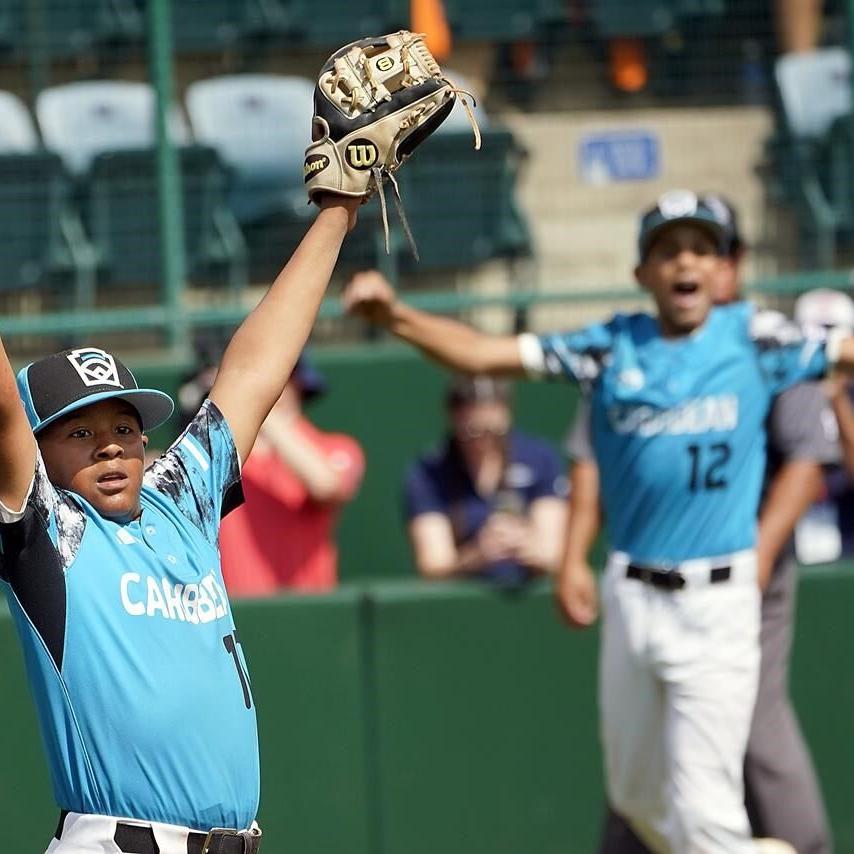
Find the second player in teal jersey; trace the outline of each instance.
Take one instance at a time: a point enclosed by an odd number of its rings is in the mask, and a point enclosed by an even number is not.
[[[771,840],[752,840],[743,802],[742,764],[757,683],[759,603],[756,568],[756,519],[765,455],[764,420],[773,397],[795,382],[824,375],[832,362],[849,369],[854,365],[854,341],[832,334],[811,336],[776,313],[762,312],[747,303],[713,309],[713,283],[726,250],[726,235],[716,216],[693,192],[675,191],[665,195],[641,218],[636,276],[655,301],[657,314],[621,314],[577,332],[552,335],[488,336],[455,321],[418,311],[399,302],[387,283],[374,273],[355,276],[344,295],[349,309],[381,325],[455,370],[569,379],[582,385],[591,397],[593,443],[601,475],[605,514],[613,542],[603,584],[604,621],[600,659],[600,705],[609,800],[654,852],[736,854],[789,849]]]

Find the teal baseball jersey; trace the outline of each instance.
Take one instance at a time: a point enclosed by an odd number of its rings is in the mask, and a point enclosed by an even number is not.
[[[744,302],[713,309],[704,325],[688,337],[663,338],[656,319],[648,314],[623,315],[573,333],[522,337],[520,345],[525,365],[532,374],[573,379],[586,387],[590,397],[592,442],[600,472],[602,496],[612,548],[628,554],[634,561],[665,565],[690,559],[723,555],[755,546],[757,512],[766,457],[765,419],[773,397],[799,381],[822,376],[828,368],[828,342],[820,332],[809,336],[778,313],[761,311]]]
[[[259,797],[259,768],[256,720],[250,684],[220,570],[217,542],[220,516],[239,495],[239,462],[228,424],[209,400],[174,446],[146,471],[141,497],[142,514],[124,525],[103,517],[81,497],[55,488],[48,480],[41,458],[23,513],[2,512],[0,572],[19,633],[45,743],[56,801],[65,810],[163,822],[199,829],[249,826],[256,816]]]

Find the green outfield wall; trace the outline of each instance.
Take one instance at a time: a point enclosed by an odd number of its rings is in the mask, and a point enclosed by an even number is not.
[[[415,581],[387,581],[347,586],[332,595],[236,603],[234,609],[240,637],[249,662],[260,727],[263,784],[261,818],[266,833],[265,854],[581,854],[593,851],[603,803],[595,703],[596,633],[573,633],[559,623],[546,585],[506,595],[469,583],[437,584]],[[850,615],[854,594],[854,565],[805,571],[802,583],[792,678],[793,694],[821,777],[840,854],[854,854],[854,751],[854,637]],[[0,852],[41,854],[57,820],[11,619],[0,615],[0,677],[4,701],[0,743]],[[188,707],[187,726],[204,710]]]

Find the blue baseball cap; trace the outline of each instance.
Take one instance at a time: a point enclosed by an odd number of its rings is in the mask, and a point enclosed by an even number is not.
[[[121,398],[133,406],[139,414],[143,430],[153,429],[166,421],[173,413],[174,403],[168,395],[158,390],[141,388],[128,368],[115,356],[100,348],[86,346],[65,350],[29,364],[17,374],[18,389],[33,432],[37,433],[51,423],[69,413],[110,398]]]
[[[645,260],[655,239],[662,231],[676,223],[693,223],[707,231],[717,244],[720,255],[729,254],[732,237],[732,225],[726,221],[720,204],[710,203],[707,196],[699,196],[690,190],[673,190],[662,195],[654,206],[643,213],[640,222],[638,240],[638,253],[641,263]]]

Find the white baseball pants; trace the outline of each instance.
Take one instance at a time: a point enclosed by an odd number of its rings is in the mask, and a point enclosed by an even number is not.
[[[663,589],[625,576],[629,557],[618,552],[610,557],[603,581],[602,597],[604,617],[600,663],[600,714],[608,797],[615,809],[629,820],[636,833],[656,854],[755,854],[743,801],[742,768],[758,681],[760,594],[757,586],[755,552],[749,551],[709,561],[689,561],[678,568],[688,582],[682,590]],[[710,584],[711,566],[731,566],[730,580]]]

